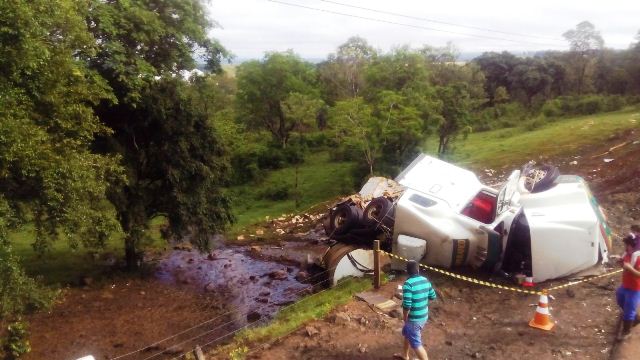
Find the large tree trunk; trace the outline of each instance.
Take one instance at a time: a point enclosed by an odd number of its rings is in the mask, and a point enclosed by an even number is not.
[[[136,249],[136,245],[137,241],[132,235],[128,234],[125,239],[125,256],[126,266],[127,270],[132,271],[139,269],[138,256]]]

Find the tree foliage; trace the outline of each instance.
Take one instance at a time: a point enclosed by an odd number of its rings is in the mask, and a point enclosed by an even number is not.
[[[122,120],[130,124],[131,132],[119,132],[112,137],[104,139],[104,149],[121,152],[127,171],[128,182],[120,186],[114,186],[110,194],[111,201],[116,206],[123,229],[127,235],[127,254],[134,257],[135,248],[144,238],[144,232],[152,218],[162,215],[168,219],[169,234],[179,237],[189,236],[192,242],[202,248],[207,248],[212,235],[222,230],[231,219],[228,200],[221,194],[221,188],[225,183],[229,168],[225,152],[203,108],[190,99],[186,83],[179,79],[170,77],[160,79],[145,89],[136,108],[120,114]]]
[[[597,31],[594,25],[587,21],[583,21],[575,27],[577,28],[566,31],[562,36],[569,42],[572,61],[567,66],[571,71],[571,75],[575,84],[575,91],[579,94],[590,91],[592,84],[592,75],[596,52],[604,47],[604,41],[599,31]]]
[[[112,131],[112,135],[99,137],[96,148],[103,153],[119,155],[126,170],[127,182],[112,182],[109,198],[116,208],[125,237],[127,265],[135,267],[137,246],[145,237],[145,230],[153,216],[164,215],[168,220],[168,234],[182,236],[191,234],[190,239],[200,247],[207,247],[208,237],[230,221],[229,204],[219,190],[227,177],[228,167],[225,152],[208,117],[208,109],[186,90],[187,84],[180,76],[182,70],[192,70],[195,65],[194,55],[202,57],[210,71],[220,71],[220,59],[226,55],[226,51],[206,34],[211,25],[199,0],[174,0],[156,1],[136,0],[112,2],[92,0],[86,25],[97,41],[97,53],[88,59],[88,65],[106,80],[116,99],[112,102],[103,101],[94,109],[100,120]]]
[[[438,97],[442,103],[441,121],[438,127],[438,135],[439,139],[438,154],[446,154],[450,150],[451,141],[461,132],[469,133],[470,129],[470,113],[471,101],[469,93],[467,89],[467,85],[463,83],[455,84],[438,88]]]
[[[285,101],[293,101],[290,97],[293,93],[299,99],[316,99],[320,97],[316,82],[316,73],[313,65],[302,60],[292,52],[268,53],[262,61],[248,61],[238,67],[237,72],[238,91],[237,97],[240,120],[248,125],[268,130],[282,148],[286,148],[292,133],[300,124],[296,117],[288,116],[284,108]]]
[[[365,39],[358,37],[351,37],[343,44],[339,46],[335,54],[330,54],[327,60],[318,66],[319,79],[322,86],[323,95],[326,101],[332,105],[337,101],[350,98],[361,96],[365,86],[365,78],[366,68],[377,55],[377,51],[369,45]]]

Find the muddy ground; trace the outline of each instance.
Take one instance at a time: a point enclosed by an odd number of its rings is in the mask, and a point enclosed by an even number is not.
[[[26,359],[72,359],[92,353],[98,359],[109,359],[129,353],[179,332],[184,333],[160,344],[122,358],[123,360],[170,359],[198,344],[222,342],[221,336],[254,320],[267,320],[281,307],[312,292],[306,280],[314,272],[305,270],[308,264],[326,249],[326,240],[314,226],[316,218],[308,216],[304,219],[275,219],[246,238],[248,242],[267,235],[272,236],[267,245],[221,248],[210,254],[201,254],[185,247],[155,257],[158,267],[143,279],[117,277],[110,281],[67,289],[61,302],[50,311],[29,317],[33,351]],[[606,278],[556,292],[550,307],[557,326],[549,333],[530,328],[526,325],[533,315],[538,298],[480,287],[435,275],[431,277],[441,297],[432,305],[431,318],[424,337],[432,359],[484,358],[489,359],[549,359],[564,358],[587,359],[610,359],[614,350],[614,336],[618,313],[613,294],[620,277]],[[337,311],[349,315],[349,321],[336,324],[329,319],[312,322],[309,326],[319,333],[310,336],[304,328],[273,344],[254,344],[250,358],[269,359],[389,359],[399,348],[400,321],[374,311],[363,302],[354,301]],[[616,241],[615,253],[621,250],[619,239],[631,223],[640,223],[640,135],[630,131],[610,138],[607,142],[564,158],[534,160],[556,164],[564,174],[577,174],[586,178],[608,216]],[[485,183],[499,183],[514,167],[499,169],[473,169],[484,176]],[[625,345],[633,348],[627,352],[639,353],[640,334]],[[382,291],[388,295],[401,279],[387,284]],[[203,326],[187,330],[208,320]]]

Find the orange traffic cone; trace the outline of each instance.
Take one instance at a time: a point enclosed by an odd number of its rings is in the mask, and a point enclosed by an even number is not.
[[[555,323],[550,319],[550,314],[548,304],[548,297],[546,291],[540,295],[539,302],[533,319],[529,322],[529,326],[540,329],[545,330],[550,330],[554,327]]]
[[[534,287],[535,285],[533,281],[533,277],[527,276],[525,279],[525,280],[522,285],[522,286],[527,287]]]

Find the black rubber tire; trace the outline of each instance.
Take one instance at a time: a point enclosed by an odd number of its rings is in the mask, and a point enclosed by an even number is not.
[[[331,211],[329,227],[334,234],[338,235],[342,235],[347,233],[361,222],[363,212],[360,208],[354,205],[351,205],[344,203],[338,205]]]
[[[379,224],[382,224],[388,227],[393,227],[393,202],[388,199],[384,197],[377,197],[372,200],[365,208],[363,214],[363,220],[364,224],[368,227],[375,227]]]
[[[533,185],[531,192],[534,193],[538,193],[550,189],[553,185],[556,179],[559,177],[560,173],[558,168],[554,166],[550,165],[543,165],[539,168],[546,172],[545,176],[539,181]]]
[[[321,220],[322,225],[326,235],[330,238],[333,233],[333,228],[331,225],[330,217],[327,213]]]

